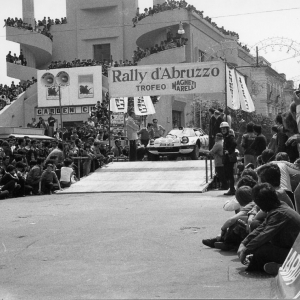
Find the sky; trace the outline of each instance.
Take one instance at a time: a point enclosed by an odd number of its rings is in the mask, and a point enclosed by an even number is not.
[[[255,55],[255,46],[261,47],[263,40],[265,45],[270,45],[276,42],[275,46],[264,47],[259,51],[259,55],[264,57],[271,63],[273,68],[279,73],[285,73],[288,80],[294,80],[297,86],[300,84],[300,43],[299,26],[296,25],[300,23],[300,0],[253,0],[249,1],[241,0],[211,0],[207,1],[191,0],[185,0],[190,4],[195,6],[198,10],[204,11],[204,17],[209,16],[219,27],[223,27],[227,30],[238,32],[240,42],[247,45],[253,55]],[[42,19],[44,16],[54,18],[66,17],[66,4],[65,0],[35,0],[35,15],[37,20]],[[20,48],[18,44],[6,41],[4,23],[0,29],[0,83],[10,83],[13,79],[6,76],[6,64],[5,57],[9,50],[18,55]],[[1,7],[0,14],[0,19],[4,20],[8,17],[22,17],[22,0],[9,0],[6,5]],[[144,11],[144,8],[152,6],[153,0],[139,0],[140,11]]]

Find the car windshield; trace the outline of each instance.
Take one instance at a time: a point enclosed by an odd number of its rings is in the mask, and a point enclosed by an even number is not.
[[[191,137],[197,136],[196,135],[193,129],[189,128],[186,128],[182,130],[171,130],[167,135],[175,136],[180,137],[186,136]]]

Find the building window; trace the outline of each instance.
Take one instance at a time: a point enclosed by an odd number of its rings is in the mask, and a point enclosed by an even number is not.
[[[205,53],[203,51],[199,50],[199,54],[198,59],[199,62],[204,62],[205,60]]]
[[[172,113],[173,124],[173,128],[177,128],[182,126],[181,123],[181,116],[182,112],[181,111],[177,111],[173,110]]]
[[[94,59],[97,61],[105,61],[103,60],[111,61],[111,53],[110,44],[98,44],[93,46],[94,48]]]

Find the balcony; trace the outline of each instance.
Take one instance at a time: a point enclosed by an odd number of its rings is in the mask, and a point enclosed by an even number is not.
[[[7,63],[7,76],[21,80],[29,80],[33,77],[37,78],[37,69],[26,66],[19,65],[12,63]]]
[[[35,67],[39,69],[46,65],[51,61],[52,57],[52,41],[46,36],[42,34],[23,29],[19,29],[15,27],[11,27],[7,26],[6,29],[6,39],[9,41],[21,44],[27,51],[24,51],[24,55],[26,58],[32,55],[34,60],[31,63],[31,67]]]
[[[186,50],[185,52],[186,46],[181,46],[183,47],[178,47],[159,52],[146,57],[139,61],[138,65],[144,65],[163,64],[167,64],[182,63],[186,61]]]

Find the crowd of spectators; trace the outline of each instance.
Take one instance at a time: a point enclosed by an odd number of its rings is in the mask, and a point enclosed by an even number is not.
[[[9,52],[6,56],[6,62],[12,63],[20,65],[27,66],[27,61],[23,54],[22,48],[20,51],[20,55],[18,57],[15,52],[13,56],[11,53],[11,51],[9,51]]]
[[[67,20],[66,18],[56,19],[55,20],[50,18],[49,16],[47,20],[45,16],[43,20],[34,21],[35,24],[31,24],[24,22],[22,18],[12,18],[8,18],[4,20],[5,25],[4,26],[16,27],[16,28],[28,30],[32,32],[36,32],[44,35],[48,37],[53,41],[53,36],[50,32],[50,29],[52,25],[65,24],[67,24]]]
[[[211,109],[210,138],[214,138],[215,142],[210,144],[209,154],[214,156],[216,167],[216,175],[221,183],[220,190],[226,189],[230,186],[230,191],[224,194],[234,196],[223,205],[224,210],[235,213],[220,225],[221,229],[213,238],[203,239],[202,243],[206,246],[224,251],[232,251],[236,252],[242,264],[246,265],[246,272],[261,271],[273,275],[277,275],[279,270],[292,247],[300,231],[300,153],[299,114],[296,109],[300,102],[300,89],[294,93],[294,99],[288,112],[278,114],[275,120],[275,124],[272,128],[273,136],[269,142],[261,131],[261,125],[249,122],[245,132],[242,137],[241,145],[244,149],[244,156],[240,157],[241,175],[237,182],[231,187],[231,173],[238,161],[236,150],[237,145],[234,134],[228,122],[224,121],[224,115],[218,110],[217,114]],[[213,131],[218,127],[220,128],[219,132]]]
[[[94,59],[79,59],[75,58],[72,62],[62,61],[52,61],[48,68],[49,69],[71,68],[78,67],[85,67],[102,66],[102,71],[103,75],[107,77],[109,68],[113,67],[132,66],[136,64],[131,63],[133,62],[128,60],[122,61],[124,60],[116,61],[110,61],[106,60],[102,61],[98,61]]]
[[[223,26],[221,27],[220,27],[208,17],[204,17],[203,12],[198,10],[194,6],[189,4],[184,0],[178,0],[180,1],[172,0],[165,0],[167,1],[162,4],[158,4],[153,6],[153,7],[146,8],[145,7],[144,12],[140,12],[138,7],[136,14],[136,16],[132,19],[133,25],[135,28],[139,21],[147,17],[152,16],[155,14],[165,11],[177,9],[185,9],[190,12],[193,12],[200,16],[200,17],[208,22],[214,27],[218,29],[222,34],[227,35],[236,36],[238,40],[239,39],[239,35],[235,32],[226,30]]]
[[[14,81],[13,80],[10,86],[6,84],[0,84],[0,110],[1,110],[7,105],[8,105],[15,100],[16,100],[19,95],[25,91],[32,85],[36,83],[38,81],[33,76],[31,80],[29,80],[25,81],[16,85]]]
[[[62,129],[58,128],[50,134],[49,125],[53,125],[56,121],[50,124],[52,116],[46,120],[39,116],[38,123],[34,117],[31,123],[26,127],[40,128],[44,128],[44,134],[53,136],[53,140],[38,140],[27,137],[21,138],[17,138],[11,137],[5,140],[0,140],[0,199],[15,197],[22,197],[27,195],[50,194],[62,188],[66,188],[83,176],[87,176],[92,172],[115,159],[127,159],[129,154],[129,147],[126,142],[126,139],[123,131],[115,132],[111,129],[110,133],[106,116],[108,112],[103,108],[98,108],[99,114],[96,107],[95,113],[90,116],[86,122],[77,126]],[[144,155],[145,151],[144,147],[140,147]],[[101,105],[97,102],[97,106]]]

